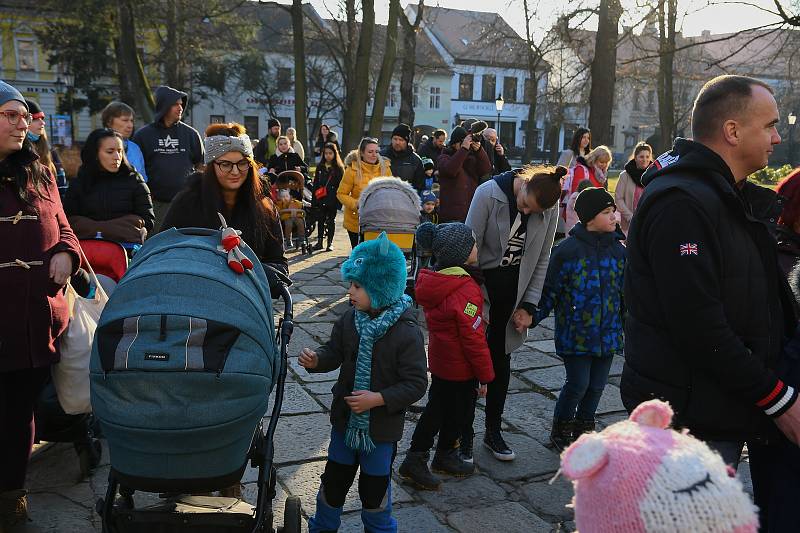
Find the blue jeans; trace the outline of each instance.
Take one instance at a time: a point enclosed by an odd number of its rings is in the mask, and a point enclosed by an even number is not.
[[[369,455],[351,449],[346,446],[343,433],[332,429],[327,461],[320,489],[318,493],[316,513],[309,519],[309,532],[314,533],[338,530],[341,524],[341,516],[345,500],[359,467],[359,496],[362,503],[361,516],[365,531],[369,533],[397,533],[397,522],[391,514],[391,478],[392,466],[396,453],[396,442],[375,442],[376,447]]]
[[[566,373],[566,381],[560,393],[555,407],[554,418],[559,421],[568,421],[577,418],[581,420],[593,420],[600,399],[607,382],[613,357],[575,356],[563,356]]]

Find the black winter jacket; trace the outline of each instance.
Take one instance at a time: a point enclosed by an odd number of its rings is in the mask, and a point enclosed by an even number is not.
[[[429,138],[426,142],[420,145],[416,153],[422,158],[428,158],[432,160],[434,166],[434,170],[438,170],[437,161],[443,150],[444,146],[441,148],[437,148],[433,143],[433,138]]]
[[[389,328],[385,335],[375,342],[372,353],[380,355],[372,358],[371,390],[382,394],[386,405],[370,409],[370,435],[375,442],[396,442],[402,439],[405,409],[424,396],[427,388],[427,362],[422,334],[416,319],[416,311],[411,307],[405,311],[394,325]],[[329,372],[341,367],[337,382],[332,388],[333,397],[330,419],[335,429],[342,432],[346,430],[351,411],[343,398],[353,391],[359,339],[355,324],[355,309],[349,309],[334,323],[330,340],[317,350],[318,366],[309,372]]]
[[[778,268],[775,242],[764,223],[757,219],[726,163],[715,153],[700,143],[678,138],[672,151],[659,157],[642,178],[646,189],[641,199],[628,236],[624,296],[628,312],[625,328],[625,363],[621,385],[622,398],[627,410],[655,396],[669,401],[676,413],[676,424],[690,428],[693,434],[707,439],[734,440],[771,437],[777,430],[767,415],[778,416],[791,406],[798,394],[775,377],[784,338],[793,332],[796,322],[787,285]]]
[[[64,197],[63,204],[65,213],[69,216],[82,216],[98,221],[106,221],[133,214],[141,218],[148,233],[152,233],[155,219],[150,191],[140,174],[133,170],[127,170],[123,167],[116,173],[104,172],[95,177],[90,177],[81,169],[75,179],[71,181]]]
[[[308,170],[307,166],[300,156],[295,152],[288,152],[279,155],[277,154],[270,155],[267,165],[266,165],[268,169],[275,169],[275,173],[279,174],[284,171],[289,170],[296,170],[296,167],[300,167],[300,172],[306,174]]]
[[[404,152],[395,152],[390,145],[381,150],[381,155],[389,159],[391,163],[392,175],[400,178],[409,183],[419,192],[425,189],[425,181],[427,177],[421,158],[413,149],[410,144]]]
[[[343,170],[336,165],[332,165],[328,169],[323,162],[316,167],[316,173],[313,181],[312,190],[312,205],[332,210],[338,209],[341,205],[336,196],[339,185],[343,176]],[[326,187],[327,191],[327,195],[321,200],[316,199],[316,190],[322,187]]]

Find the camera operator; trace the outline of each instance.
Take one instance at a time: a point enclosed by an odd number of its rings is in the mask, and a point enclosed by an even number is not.
[[[475,191],[482,178],[491,172],[492,166],[488,156],[482,145],[482,134],[478,133],[468,133],[464,127],[458,126],[451,132],[449,144],[437,161],[439,173],[440,195],[440,222],[464,222]]]

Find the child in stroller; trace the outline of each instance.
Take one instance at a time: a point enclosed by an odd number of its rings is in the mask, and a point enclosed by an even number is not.
[[[277,205],[284,230],[284,248],[288,251],[298,249],[302,250],[303,255],[308,252],[306,235],[305,214],[304,206],[302,202],[292,198],[288,189],[280,189],[278,192],[278,198]]]

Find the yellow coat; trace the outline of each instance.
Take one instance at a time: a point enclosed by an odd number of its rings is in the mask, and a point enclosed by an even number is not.
[[[355,233],[359,232],[358,201],[362,191],[373,178],[381,176],[392,176],[390,161],[380,155],[378,163],[372,164],[361,161],[359,173],[358,165],[357,152],[353,150],[345,159],[345,169],[343,177],[337,191],[337,199],[342,203],[344,211],[344,228]]]

